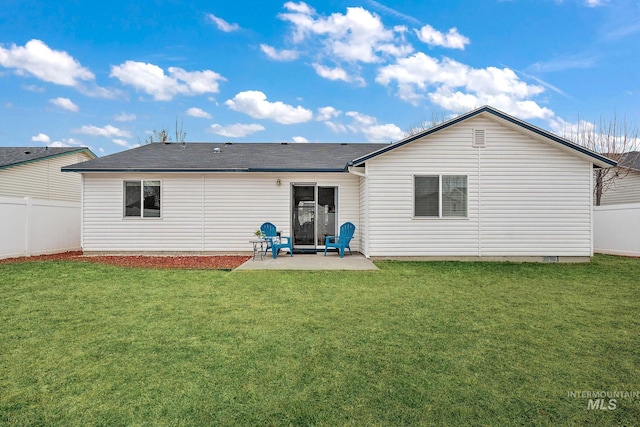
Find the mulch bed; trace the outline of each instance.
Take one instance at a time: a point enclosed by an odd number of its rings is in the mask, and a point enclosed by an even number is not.
[[[112,265],[122,267],[162,269],[219,269],[228,270],[236,268],[252,257],[248,256],[233,255],[215,256],[163,256],[129,255],[120,256],[116,255],[94,256],[84,256],[81,251],[76,251],[57,254],[28,257],[12,258],[0,260],[0,264],[14,263],[19,262],[73,260],[87,262],[92,262]]]

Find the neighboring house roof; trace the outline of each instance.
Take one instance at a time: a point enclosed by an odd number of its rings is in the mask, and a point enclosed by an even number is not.
[[[258,172],[344,172],[351,160],[380,149],[389,144],[350,143],[174,143],[151,143],[126,151],[61,168],[66,172],[224,172],[235,171]]]
[[[2,169],[55,157],[76,153],[85,152],[93,158],[97,157],[88,148],[76,147],[0,147],[0,169]]]
[[[618,166],[625,167],[639,171],[640,171],[640,152],[636,151],[632,151],[625,154],[623,159],[618,163]]]
[[[616,166],[616,162],[604,156],[556,135],[488,106],[484,106],[467,113],[406,138],[391,145],[384,147],[377,151],[355,159],[351,162],[350,166],[355,165],[360,165],[373,158],[412,142],[424,137],[440,131],[470,118],[477,116],[481,116],[494,119],[510,127],[515,128],[537,138],[541,138],[558,144],[562,147],[567,148],[575,153],[587,158],[595,165],[601,167],[607,167]]]

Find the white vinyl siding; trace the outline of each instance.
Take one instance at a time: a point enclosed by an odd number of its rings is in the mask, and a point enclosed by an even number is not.
[[[264,222],[273,222],[283,234],[290,236],[291,183],[316,183],[320,186],[338,186],[338,224],[351,220],[358,227],[359,213],[359,178],[350,174],[238,173],[110,174],[87,173],[84,178],[83,243],[85,251],[169,251],[246,252],[251,250],[250,240],[255,237],[253,233]],[[123,180],[162,180],[162,218],[148,221],[137,221],[122,217]]]
[[[591,164],[554,147],[496,125],[487,141],[488,146],[481,153],[482,159],[481,163],[482,177],[481,203],[482,217],[480,238],[482,243],[481,251],[482,256],[501,256],[510,254],[514,256],[592,256],[591,215]]]
[[[556,147],[513,130],[486,118],[474,117],[437,133],[384,154],[367,162],[369,204],[370,256],[591,256],[590,164]],[[467,218],[427,221],[413,217],[413,176],[463,175],[467,177]],[[472,148],[473,129],[486,129],[485,148]]]
[[[614,181],[613,185],[603,192],[601,200],[601,205],[627,204],[634,203],[640,203],[640,171],[633,170],[629,171],[621,170],[622,178]]]
[[[17,197],[29,197],[46,200],[80,201],[81,176],[76,173],[64,173],[60,171],[62,167],[92,159],[87,153],[71,153],[56,157],[44,159],[0,169],[0,196]]]

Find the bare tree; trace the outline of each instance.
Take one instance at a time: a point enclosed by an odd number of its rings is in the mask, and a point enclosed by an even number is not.
[[[409,127],[405,133],[405,137],[412,136],[436,126],[437,125],[444,122],[448,119],[447,114],[443,111],[432,111],[430,120],[425,119],[420,122]]]
[[[623,165],[634,163],[640,143],[638,127],[628,122],[625,116],[621,120],[615,114],[609,122],[601,117],[597,124],[581,120],[574,126],[564,127],[563,136],[575,143],[618,162],[619,167],[611,168],[599,168],[594,170],[594,202],[598,207],[601,203],[602,194],[614,187],[618,181],[628,175],[630,169]]]
[[[175,141],[176,143],[185,144],[186,132],[183,131],[183,122],[180,122],[180,126],[178,129],[178,121],[176,118],[175,129]]]
[[[187,133],[183,131],[183,123],[181,122],[178,128],[178,121],[176,118],[175,131],[175,142],[171,137],[168,131],[163,127],[162,131],[153,130],[152,132],[144,141],[145,144],[158,143],[169,143],[174,142],[184,144]]]

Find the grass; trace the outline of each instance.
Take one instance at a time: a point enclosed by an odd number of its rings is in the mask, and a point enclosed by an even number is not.
[[[615,410],[589,410],[586,397],[569,397],[571,391],[640,391],[640,260],[599,256],[590,265],[429,262],[381,262],[379,272],[236,272],[127,269],[79,262],[40,262],[0,265],[0,424],[18,425],[424,425],[636,425],[640,417],[640,397],[617,399]]]

